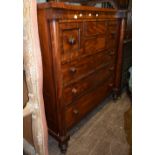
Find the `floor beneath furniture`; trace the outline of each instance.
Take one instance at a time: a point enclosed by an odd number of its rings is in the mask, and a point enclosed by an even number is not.
[[[66,155],[132,155],[131,146],[132,138],[131,140],[132,131],[131,133],[132,117],[132,111],[131,100],[128,95],[124,92],[119,100],[115,102],[110,98],[108,98],[99,106],[75,127],[70,131],[71,135],[68,148]],[[50,136],[49,137],[49,155],[61,155],[57,142]]]

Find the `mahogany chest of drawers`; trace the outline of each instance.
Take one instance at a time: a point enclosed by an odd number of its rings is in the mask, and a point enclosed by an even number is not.
[[[68,130],[84,117],[87,113],[97,106],[106,96],[113,92],[114,92],[115,96],[118,94],[120,87],[122,55],[122,44],[124,32],[124,23],[126,15],[125,11],[119,11],[112,9],[106,9],[83,6],[73,6],[62,3],[51,2],[47,3],[38,4],[38,18],[39,34],[42,54],[43,66],[43,87],[44,99],[47,122],[50,134],[54,136],[59,141],[59,145],[62,151],[66,151],[67,142],[69,139]]]

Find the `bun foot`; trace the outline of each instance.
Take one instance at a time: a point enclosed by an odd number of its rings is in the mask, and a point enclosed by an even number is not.
[[[118,96],[116,92],[113,92],[112,96],[114,101],[116,101],[118,98]]]
[[[114,101],[118,101],[116,100],[120,99],[121,94],[119,90],[116,88],[113,90],[113,92],[112,96]]]
[[[68,145],[68,143],[66,142],[64,143],[59,143],[59,147],[61,151],[61,153],[64,153],[62,154],[66,153]]]

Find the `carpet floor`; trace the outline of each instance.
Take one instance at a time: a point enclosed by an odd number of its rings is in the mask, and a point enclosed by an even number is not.
[[[71,137],[68,145],[68,149],[66,153],[66,155],[131,155],[131,109],[132,111],[131,105],[131,101],[127,94],[123,93],[120,98],[120,99],[114,102],[111,98],[108,98],[93,111],[70,131]],[[50,136],[49,137],[49,155],[61,155],[57,142]]]

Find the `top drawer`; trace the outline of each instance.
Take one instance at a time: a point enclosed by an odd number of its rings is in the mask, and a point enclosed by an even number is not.
[[[84,22],[84,35],[86,36],[90,36],[100,34],[105,34],[106,30],[106,22],[104,21],[88,21]]]
[[[61,54],[61,58],[62,62],[69,60],[71,60],[73,58],[78,57],[81,53],[79,52],[83,50],[80,50],[81,46],[82,27],[82,23],[63,23],[61,24],[60,25],[60,42]]]

